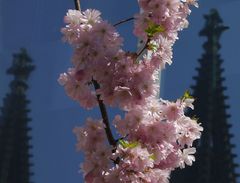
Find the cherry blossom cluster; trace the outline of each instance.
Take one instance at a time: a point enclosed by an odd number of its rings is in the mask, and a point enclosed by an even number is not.
[[[70,9],[64,21],[69,24],[61,30],[64,34],[67,41],[75,47],[74,51],[73,62],[74,68],[69,69],[69,71],[60,76],[60,82],[65,88],[68,95],[75,100],[79,101],[82,106],[89,109],[97,105],[96,92],[100,95],[104,103],[112,106],[118,104],[121,108],[125,109],[144,102],[146,97],[152,95],[158,89],[154,84],[154,78],[153,73],[155,69],[152,63],[143,61],[136,65],[136,55],[124,52],[121,48],[122,44],[122,39],[116,31],[115,28],[100,18],[100,12],[96,10],[87,10],[82,13],[78,11]],[[91,84],[93,80],[98,82],[101,86],[95,93],[95,91]]]
[[[85,160],[80,166],[86,183],[168,183],[171,171],[179,167],[183,168],[195,161],[194,155],[196,150],[193,146],[193,142],[200,137],[203,129],[197,121],[184,115],[185,110],[189,108],[193,109],[193,99],[187,91],[182,98],[174,102],[158,99],[157,94],[159,89],[157,73],[167,65],[172,63],[172,47],[178,36],[178,32],[188,26],[187,18],[190,13],[189,5],[197,6],[197,2],[193,0],[138,0],[142,12],[134,16],[134,34],[142,40],[142,48],[136,53],[127,52],[122,49],[123,40],[112,25],[102,19],[98,10],[87,9],[86,11],[69,10],[63,21],[67,24],[62,30],[64,40],[73,46],[74,52],[72,61],[73,67],[59,76],[59,83],[63,85],[68,96],[79,102],[82,107],[90,109],[102,103],[109,106],[116,106],[125,112],[124,118],[117,114],[113,120],[113,124],[120,137],[116,140],[114,144],[108,145],[109,135],[106,129],[110,130],[105,119],[99,120],[88,118],[84,126],[75,128],[74,132],[77,137],[77,150],[84,152]]]

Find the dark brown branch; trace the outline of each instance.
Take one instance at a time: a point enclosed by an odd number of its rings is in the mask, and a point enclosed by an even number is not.
[[[148,45],[150,41],[149,37],[148,39],[145,43],[145,44],[141,50],[140,50],[138,54],[137,52],[137,57],[138,57],[143,53],[146,48],[148,48]]]
[[[81,10],[80,5],[80,0],[74,0],[75,5],[75,9],[80,11]]]
[[[116,141],[113,136],[110,126],[107,112],[106,107],[102,100],[100,99],[100,95],[97,95],[97,98],[99,106],[101,113],[103,121],[103,122],[105,125],[105,131],[107,135],[108,140],[110,145],[115,146],[117,145]],[[95,90],[99,89],[100,87],[98,83],[96,82],[98,81],[92,80]]]
[[[134,18],[132,17],[124,20],[122,20],[112,26],[116,26],[115,27],[119,25],[129,21],[134,20]]]
[[[100,95],[97,95],[97,98],[98,102],[102,117],[103,121],[103,122],[105,125],[105,130],[107,137],[108,140],[110,145],[115,146],[117,145],[117,143],[114,138],[110,127],[108,116],[105,104],[103,102],[100,98]],[[81,0],[74,0],[75,4],[75,9],[77,10],[81,10],[80,1]],[[99,90],[100,86],[97,82],[98,81],[92,80],[92,82],[96,91],[98,88]]]

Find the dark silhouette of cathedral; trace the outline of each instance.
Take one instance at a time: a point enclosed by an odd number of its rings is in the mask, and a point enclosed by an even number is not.
[[[31,73],[34,69],[32,62],[25,49],[21,49],[20,53],[13,55],[13,62],[11,67],[7,70],[7,74],[13,75],[13,79],[9,85],[10,89],[9,93],[6,95],[3,101],[3,107],[1,108],[0,123],[0,183],[30,183],[32,173],[30,169],[32,165],[31,160],[31,155],[29,151],[31,148],[30,142],[31,138],[29,134],[30,129],[29,124],[31,120],[28,116],[29,111],[28,104],[31,102],[26,98],[26,93],[28,88],[27,81]]]
[[[226,111],[229,107],[226,103],[227,96],[223,95],[226,88],[222,85],[225,79],[222,75],[224,70],[221,65],[222,65],[223,61],[220,57],[219,51],[221,47],[219,41],[220,37],[224,31],[229,28],[225,26],[216,9],[212,9],[209,14],[204,16],[206,21],[205,26],[200,32],[200,36],[206,37],[207,39],[203,46],[205,52],[199,60],[200,66],[197,68],[198,76],[194,77],[196,84],[192,87],[193,91],[193,95],[196,100],[194,104],[196,110],[188,112],[190,116],[198,118],[204,129],[201,139],[195,144],[197,148],[196,161],[192,167],[188,167],[183,170],[177,170],[173,172],[171,182],[174,183],[236,183],[239,175],[235,172],[238,165],[234,162],[235,154],[233,154],[233,149],[235,146],[231,143],[231,139],[233,136],[229,131],[231,125],[228,120],[230,116]]]

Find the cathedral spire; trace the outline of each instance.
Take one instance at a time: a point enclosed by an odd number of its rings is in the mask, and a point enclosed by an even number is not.
[[[229,131],[231,126],[228,119],[231,116],[226,112],[229,107],[226,103],[227,96],[223,95],[226,89],[223,85],[223,81],[225,80],[222,75],[224,70],[221,66],[223,61],[220,56],[219,51],[221,47],[219,41],[222,33],[229,28],[225,26],[216,9],[212,9],[209,14],[204,16],[206,22],[204,28],[201,30],[199,35],[207,38],[207,41],[203,44],[204,52],[201,59],[199,59],[200,66],[197,68],[198,76],[194,77],[196,84],[192,87],[193,91],[193,95],[196,99],[195,104],[195,110],[190,112],[189,115],[197,117],[202,124],[204,131],[201,138],[197,144],[196,143],[197,149],[196,162],[192,167],[188,167],[187,169],[180,172],[176,171],[172,176],[174,183],[236,183],[238,175],[236,173],[235,169],[237,165],[234,161],[235,154],[232,153],[234,145],[230,142],[233,136]]]
[[[26,92],[28,88],[27,81],[31,73],[34,69],[31,58],[28,55],[25,49],[21,49],[20,53],[13,55],[13,62],[11,67],[7,71],[8,74],[13,75],[13,79],[10,84],[10,92],[6,96],[3,101],[3,106],[1,109],[2,113],[0,119],[0,183],[31,183],[31,174],[30,168],[32,165],[30,159],[31,156],[29,152],[31,148],[30,141],[31,138],[29,134],[30,128],[28,123],[32,120],[27,116],[30,111],[27,106],[30,102],[26,96]]]

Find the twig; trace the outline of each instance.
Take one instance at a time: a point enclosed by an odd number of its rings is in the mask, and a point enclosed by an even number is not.
[[[75,9],[80,11],[81,10],[80,1],[81,0],[74,0],[75,4]]]
[[[119,25],[129,21],[134,20],[134,18],[133,17],[126,19],[122,20],[112,26],[116,26],[115,27]]]
[[[117,145],[117,143],[113,136],[110,126],[107,112],[106,107],[102,100],[100,99],[100,95],[97,95],[97,98],[98,102],[102,117],[103,121],[103,122],[105,125],[105,130],[107,137],[108,140],[110,145],[115,146]],[[80,5],[80,0],[74,0],[75,4],[75,6],[76,10],[81,10]],[[98,88],[99,90],[100,86],[97,82],[98,81],[92,80],[92,82],[96,91]]]
[[[148,46],[148,45],[150,41],[149,37],[148,39],[145,43],[145,44],[138,54],[137,55],[138,58],[144,51]]]
[[[104,125],[105,123],[105,131],[110,145],[115,146],[116,146],[117,143],[113,136],[110,126],[107,112],[106,107],[102,100],[101,101],[100,96],[98,93],[97,98],[98,102],[101,113],[103,120]],[[98,81],[92,80],[95,90],[99,89],[100,87],[98,83],[96,82]]]

